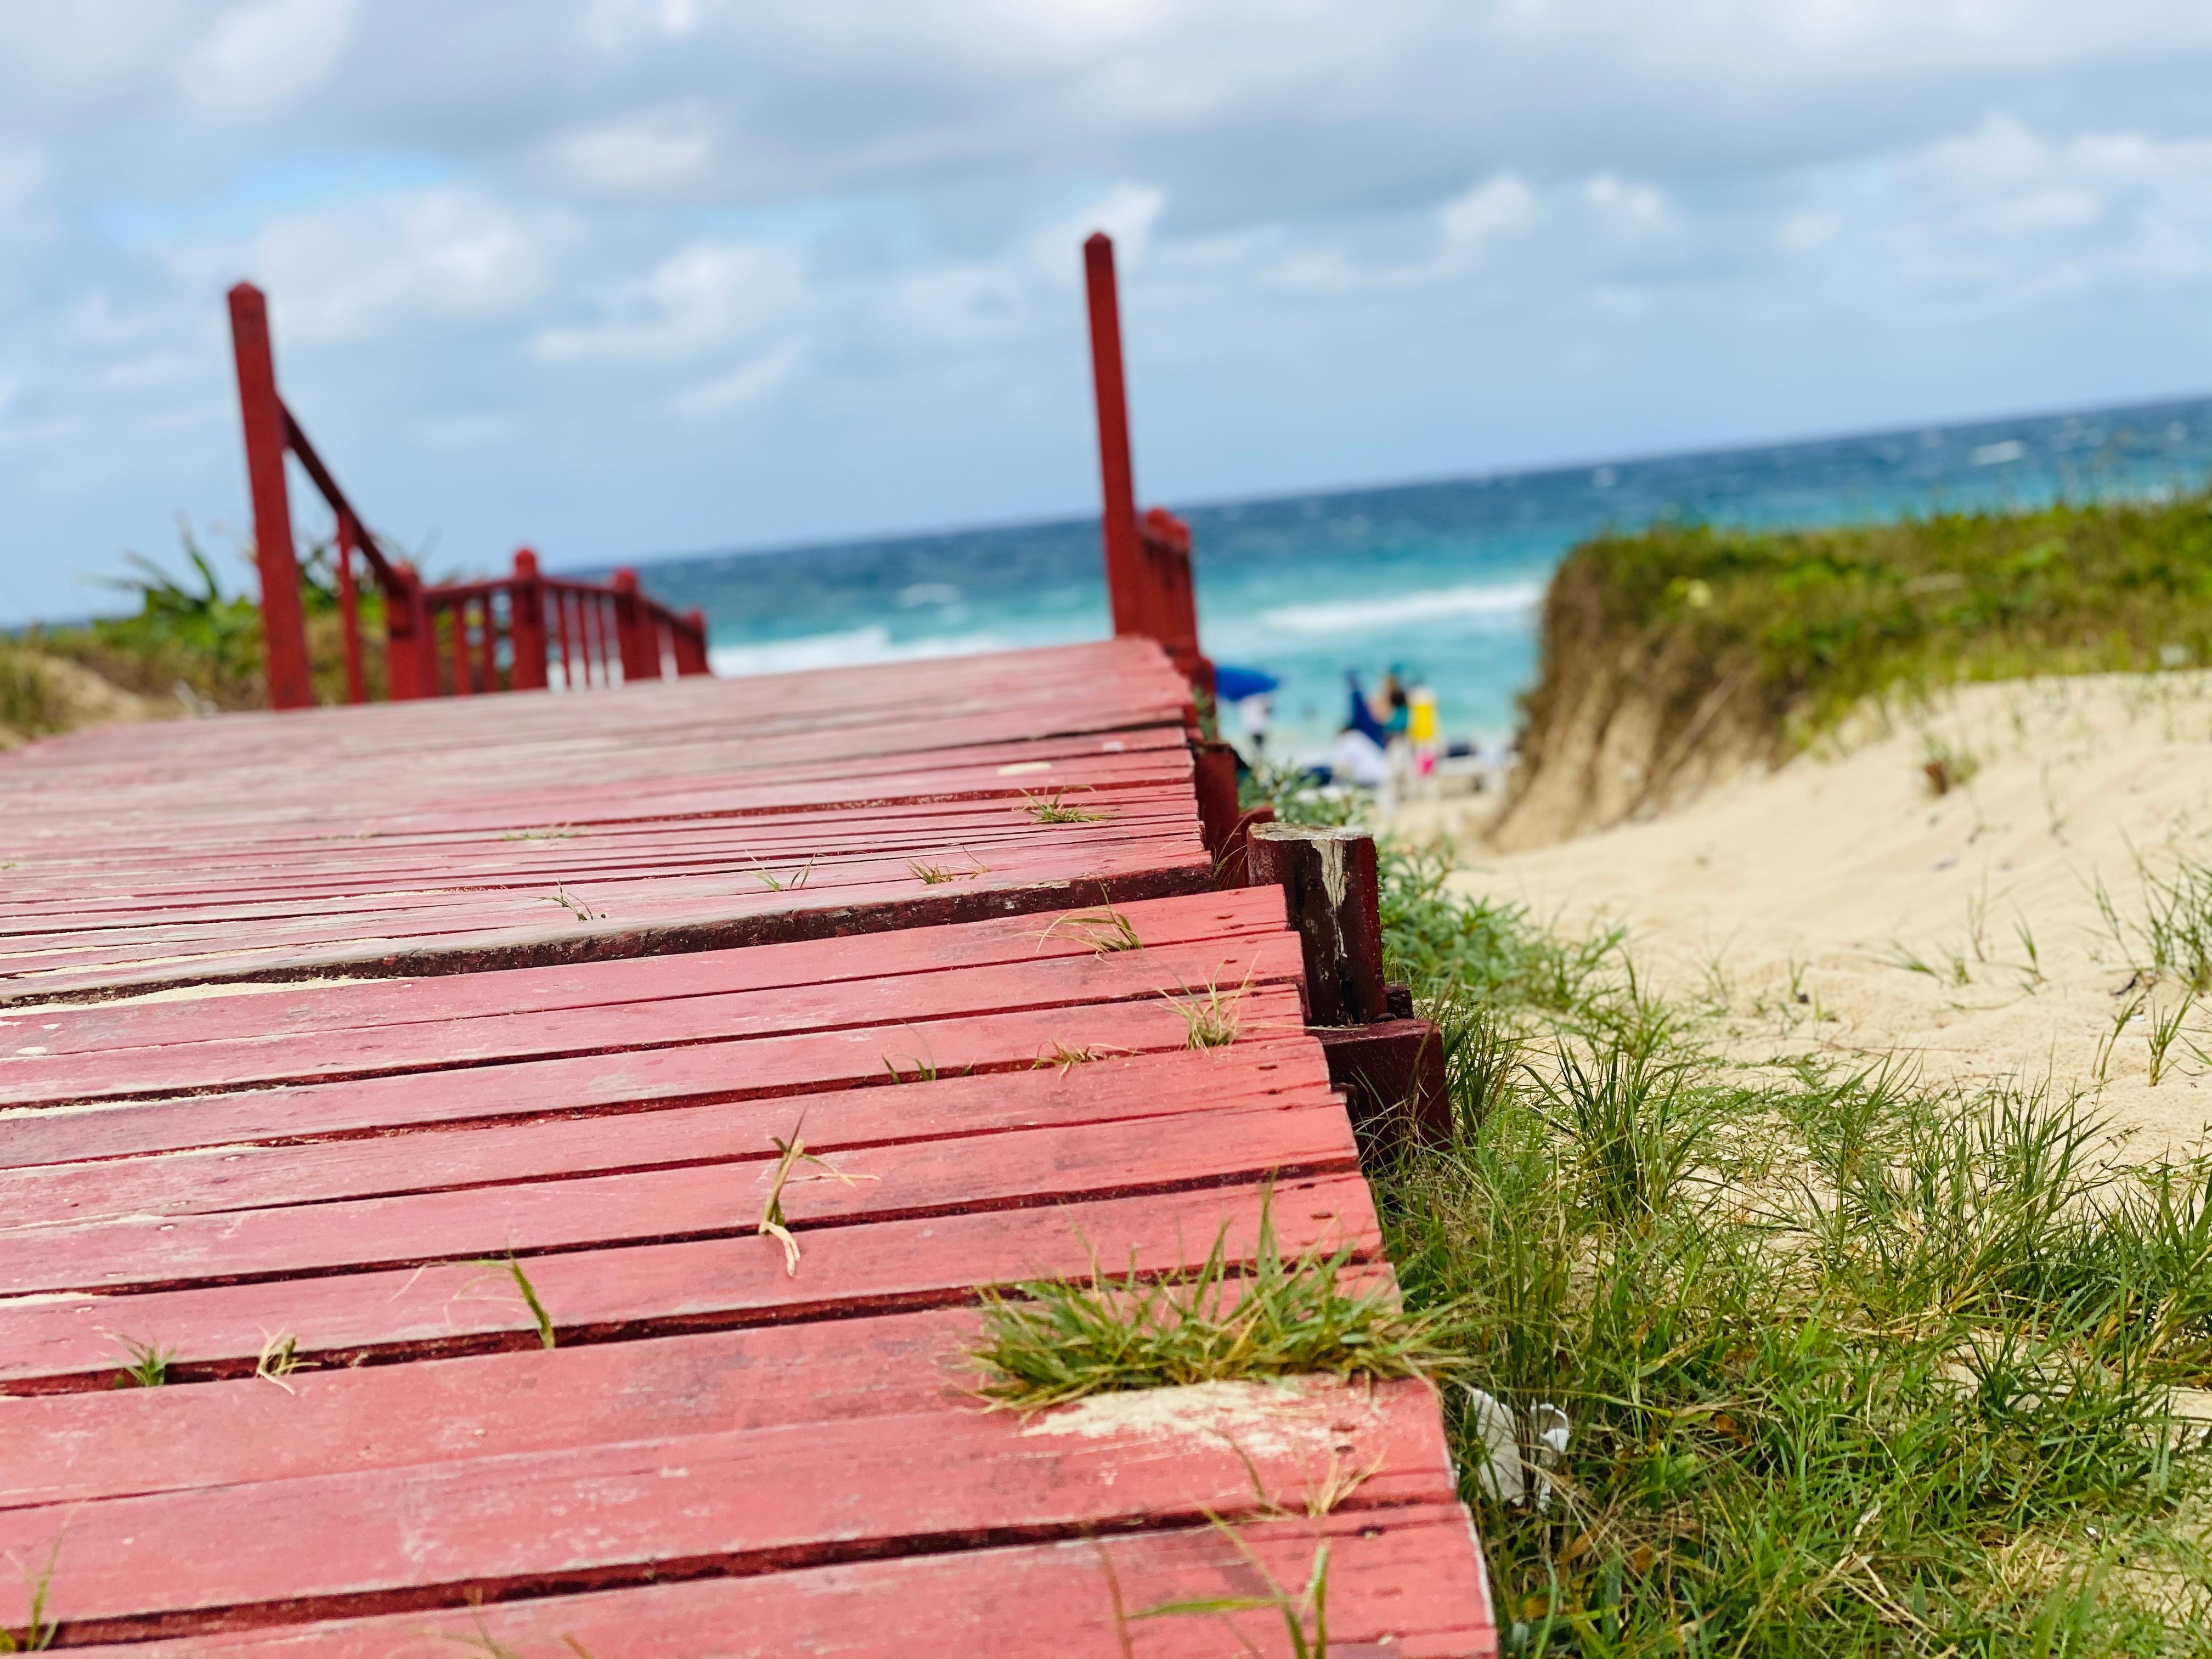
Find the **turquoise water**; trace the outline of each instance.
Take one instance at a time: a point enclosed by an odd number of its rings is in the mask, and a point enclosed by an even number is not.
[[[1261,668],[1285,680],[1274,709],[1279,731],[1310,744],[1324,742],[1341,720],[1346,670],[1373,678],[1394,664],[1434,688],[1448,737],[1491,739],[1511,730],[1514,697],[1534,672],[1536,609],[1551,568],[1567,548],[1591,533],[1671,518],[1747,526],[1808,525],[1889,518],[1936,507],[2029,506],[2066,496],[2139,495],[2197,487],[2212,476],[2212,398],[1327,494],[1181,507],[1194,532],[1203,644],[1216,660]],[[1096,523],[1090,520],[661,561],[642,572],[657,597],[708,612],[716,671],[732,675],[884,661],[1097,638],[1109,630]]]

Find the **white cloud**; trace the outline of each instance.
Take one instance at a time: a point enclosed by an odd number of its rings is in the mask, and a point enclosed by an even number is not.
[[[1476,249],[1499,238],[1528,232],[1538,217],[1538,198],[1525,182],[1511,171],[1500,171],[1444,204],[1437,212],[1437,227],[1445,246],[1455,250]]]
[[[533,218],[475,189],[442,188],[389,194],[362,203],[289,216],[265,225],[246,252],[247,270],[269,294],[282,341],[304,343],[384,338],[420,338],[456,325],[504,319],[521,313],[547,287],[560,232],[548,215]],[[203,252],[191,262],[204,270],[210,258]]]
[[[714,155],[714,131],[703,101],[691,100],[582,131],[559,140],[553,150],[555,163],[565,178],[586,192],[615,197],[669,196],[700,181]]]
[[[596,306],[599,316],[587,324],[550,325],[535,334],[531,349],[541,359],[556,362],[598,358],[632,362],[681,362],[760,336],[787,322],[806,301],[803,258],[791,246],[769,243],[702,243],[680,247],[642,278],[622,284]]]
[[[2107,305],[2125,305],[2142,289],[2212,280],[2212,137],[2162,141],[2141,131],[2107,131],[2051,140],[2014,118],[1997,112],[1967,131],[1887,158],[1885,190],[1870,195],[1836,171],[1816,172],[1802,180],[1803,208],[1827,229],[1822,265],[1812,272],[1813,291],[1854,311],[1933,319],[1998,313],[2037,305],[2060,293],[2105,293]]]
[[[1142,266],[1168,199],[1165,191],[1156,185],[1127,180],[1119,181],[1076,210],[1054,216],[1026,236],[1026,260],[1031,275],[1052,288],[1073,288],[1082,279],[1080,246],[1093,232],[1104,231],[1114,241],[1117,272],[1128,273]]]
[[[763,402],[791,380],[804,358],[804,343],[792,340],[714,379],[681,391],[672,400],[672,406],[680,414],[690,419],[704,419]]]
[[[185,93],[194,102],[221,118],[260,116],[290,105],[322,83],[334,67],[351,29],[356,0],[252,0],[224,9],[215,19],[203,45],[187,58],[178,72]]]

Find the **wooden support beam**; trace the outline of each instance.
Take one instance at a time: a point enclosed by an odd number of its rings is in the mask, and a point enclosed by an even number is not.
[[[1440,1032],[1433,1021],[1394,1017],[1369,1025],[1314,1030],[1327,1057],[1331,1083],[1345,1093],[1352,1125],[1364,1157],[1371,1149],[1400,1147],[1412,1135],[1437,1145],[1449,1139],[1451,1115],[1444,1052]]]
[[[1251,882],[1283,887],[1287,918],[1299,935],[1304,955],[1309,1023],[1322,1027],[1365,1025],[1387,1018],[1376,844],[1371,833],[1351,828],[1267,823],[1249,828]]]
[[[1328,1057],[1332,1083],[1344,1091],[1363,1149],[1401,1146],[1409,1134],[1442,1141],[1450,1134],[1451,1112],[1441,1033],[1431,1021],[1414,1018],[1408,988],[1384,981],[1376,851],[1373,836],[1359,830],[1248,821],[1239,823],[1252,884],[1279,884],[1284,890],[1286,917],[1299,934],[1304,968],[1309,1020]]]
[[[1227,866],[1233,837],[1240,818],[1236,752],[1230,744],[1214,740],[1201,739],[1194,743],[1194,783],[1203,839],[1215,861],[1217,884],[1224,887],[1245,885],[1241,867],[1231,880]]]
[[[309,708],[313,701],[285,471],[286,416],[277,391],[264,295],[251,283],[240,283],[229,290],[228,298],[254,527],[255,557],[260,580],[268,697],[272,709]]]

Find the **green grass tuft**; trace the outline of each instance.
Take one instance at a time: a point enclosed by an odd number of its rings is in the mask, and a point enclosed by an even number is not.
[[[1104,1392],[1312,1374],[1382,1378],[1428,1375],[1451,1364],[1452,1319],[1446,1313],[1408,1314],[1387,1286],[1352,1293],[1341,1285],[1351,1251],[1284,1257],[1266,1206],[1252,1267],[1241,1275],[1228,1259],[1224,1231],[1194,1273],[1176,1281],[1155,1281],[1133,1271],[1117,1279],[1096,1272],[1090,1282],[1047,1281],[1024,1285],[1012,1295],[985,1293],[985,1334],[976,1356],[987,1376],[979,1393],[998,1405],[1030,1412]]]
[[[1041,945],[1063,931],[1099,956],[1144,948],[1130,918],[1113,908],[1109,899],[1101,911],[1066,915],[1056,919],[1036,935]]]
[[[1158,993],[1183,1021],[1186,1028],[1186,1047],[1199,1050],[1230,1046],[1237,1039],[1242,1029],[1241,1003],[1249,979],[1244,985],[1224,990],[1212,980],[1200,988],[1181,986],[1180,994]]]
[[[164,1386],[167,1380],[167,1369],[174,1357],[173,1351],[161,1348],[157,1345],[128,1338],[115,1338],[131,1356],[131,1363],[116,1374],[112,1385],[116,1388]]]
[[[533,1320],[543,1349],[550,1350],[556,1346],[555,1326],[525,1270],[511,1253],[503,1258],[488,1258],[473,1261],[470,1265],[507,1273],[512,1279]]]
[[[1064,799],[1066,791],[1055,791],[1047,796],[1024,791],[1021,810],[1038,823],[1080,823],[1108,821],[1112,816],[1111,812],[1090,810],[1066,805]]]
[[[58,1535],[49,1549],[44,1565],[34,1574],[26,1564],[15,1563],[27,1589],[27,1613],[23,1634],[20,1638],[11,1630],[0,1626],[0,1655],[41,1651],[50,1649],[58,1631],[58,1622],[48,1612],[52,1583],[61,1543]]]

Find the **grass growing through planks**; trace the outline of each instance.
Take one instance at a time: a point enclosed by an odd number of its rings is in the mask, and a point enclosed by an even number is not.
[[[1096,1044],[1071,1048],[1064,1043],[1055,1041],[1049,1053],[1041,1053],[1032,1062],[1031,1070],[1052,1068],[1064,1073],[1076,1066],[1103,1059],[1111,1052],[1127,1052],[1110,1046]]]
[[[2203,1432],[2170,1416],[2169,1388],[2212,1385],[2212,1162],[2137,1171],[2111,1164],[2102,1128],[2082,1097],[2050,1084],[1929,1087],[1905,1064],[1729,1063],[1706,1043],[1698,1017],[1652,994],[1616,935],[1563,940],[1520,911],[1453,897],[1438,863],[1384,852],[1386,946],[1443,1030],[1455,1122],[1448,1145],[1411,1147],[1370,1172],[1408,1309],[1451,1313],[1437,1336],[1468,1385],[1445,1389],[1464,1495],[1477,1510],[1508,1653],[1613,1659],[1690,1654],[1734,1659],[1828,1659],[1828,1656],[2200,1655],[2212,1651],[2212,1574],[2198,1518],[2211,1489]],[[1474,1475],[1489,1456],[1473,1389],[1501,1401],[1528,1458],[1538,1406],[1563,1407],[1572,1431],[1544,1482],[1548,1506],[1494,1498]],[[2185,916],[2166,927],[2170,977],[2188,981]]]
[[[962,1077],[973,1075],[975,1068],[972,1065],[957,1072],[948,1074],[942,1073],[935,1062],[915,1058],[910,1060],[913,1069],[909,1072],[902,1073],[891,1057],[884,1056],[884,1064],[890,1080],[893,1084],[929,1083],[939,1080],[941,1076]]]
[[[1291,1659],[1328,1659],[1327,1599],[1330,1553],[1327,1540],[1317,1544],[1304,1589],[1294,1598],[1234,1528],[1215,1516],[1211,1523],[1227,1537],[1269,1589],[1267,1596],[1224,1596],[1191,1598],[1166,1602],[1131,1613],[1125,1613],[1118,1578],[1102,1549],[1101,1560],[1108,1578],[1120,1651],[1127,1659],[1133,1652],[1127,1626],[1139,1620],[1182,1617],[1218,1618],[1247,1656],[1258,1652],[1229,1616],[1241,1612],[1273,1611],[1283,1620]]]
[[[298,1368],[297,1340],[292,1334],[281,1332],[265,1335],[257,1361],[255,1376],[275,1384],[288,1393],[294,1391],[286,1379]]]
[[[52,1644],[58,1632],[58,1621],[47,1613],[52,1583],[61,1542],[58,1536],[49,1549],[45,1565],[35,1573],[9,1556],[10,1564],[15,1565],[26,1587],[28,1605],[26,1626],[20,1638],[12,1630],[0,1626],[0,1655],[46,1650]]]
[[[507,1273],[512,1279],[532,1317],[543,1349],[550,1350],[556,1346],[554,1324],[526,1272],[511,1252],[504,1258],[477,1259],[468,1265]]]
[[[112,1385],[115,1388],[138,1387],[158,1387],[166,1385],[167,1368],[174,1357],[173,1351],[163,1349],[157,1345],[129,1338],[114,1338],[131,1355],[131,1363],[117,1372]]]
[[[757,860],[752,860],[757,878],[770,890],[781,892],[799,890],[804,888],[812,872],[816,860],[811,858],[795,872],[781,876],[761,865]]]
[[[966,853],[970,866],[965,869],[916,860],[908,860],[908,868],[916,880],[926,885],[941,884],[963,879],[971,879],[988,872],[989,867],[970,853]]]
[[[1227,991],[1211,980],[1200,990],[1182,985],[1180,995],[1163,991],[1158,994],[1183,1019],[1186,1028],[1186,1047],[1195,1049],[1208,1049],[1233,1044],[1241,1031],[1241,1001],[1249,984],[1249,977],[1243,984]]]
[[[771,1172],[770,1187],[757,1230],[758,1234],[775,1237],[782,1246],[787,1277],[795,1277],[801,1257],[799,1243],[789,1229],[782,1206],[782,1195],[800,1164],[814,1165],[823,1174],[800,1179],[834,1179],[849,1186],[860,1180],[874,1180],[876,1176],[854,1174],[836,1169],[822,1158],[806,1152],[801,1135],[805,1116],[802,1113],[787,1139],[769,1137],[780,1154]],[[891,1074],[895,1081],[904,1080],[894,1068]]]
[[[511,830],[501,833],[504,841],[516,842],[567,840],[577,836],[581,831],[570,825],[554,825],[538,828]]]
[[[605,918],[604,913],[595,911],[580,897],[567,893],[564,885],[556,885],[556,894],[548,896],[548,901],[556,904],[567,910],[580,923]]]
[[[1387,1286],[1354,1294],[1340,1285],[1350,1252],[1283,1256],[1277,1244],[1269,1207],[1264,1201],[1257,1249],[1249,1270],[1240,1273],[1228,1258],[1225,1230],[1194,1273],[1174,1281],[1149,1280],[1134,1271],[1116,1279],[1095,1270],[1090,1281],[1043,1281],[1020,1285],[1012,1295],[986,1294],[984,1336],[976,1355],[987,1377],[977,1392],[997,1405],[1026,1412],[1067,1403],[1097,1393],[1310,1374],[1384,1378],[1427,1375],[1456,1363],[1449,1350],[1450,1316],[1407,1313]]]
[[[1041,823],[1079,823],[1107,821],[1113,815],[1109,812],[1085,809],[1065,804],[1065,791],[1055,791],[1048,796],[1024,791],[1021,808],[1033,821]]]
[[[1131,919],[1114,908],[1109,899],[1099,912],[1073,913],[1055,919],[1036,935],[1041,945],[1063,930],[1097,955],[1102,956],[1144,948]]]
[[[498,1640],[485,1625],[480,1609],[473,1613],[476,1628],[473,1634],[466,1636],[437,1633],[440,1639],[452,1642],[463,1648],[483,1656],[484,1659],[524,1659],[518,1651]],[[562,1645],[575,1659],[592,1659],[591,1654],[572,1635],[563,1634],[560,1638]]]

